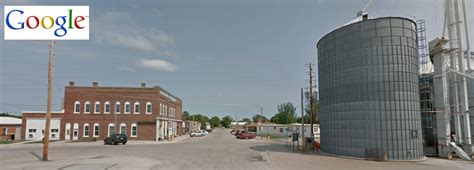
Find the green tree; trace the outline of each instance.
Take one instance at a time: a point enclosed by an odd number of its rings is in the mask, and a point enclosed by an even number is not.
[[[252,123],[252,120],[249,118],[243,118],[242,121],[247,123],[248,124]]]
[[[199,114],[192,114],[194,115],[189,115],[188,118],[188,120],[196,121],[201,123],[201,129],[205,129],[206,127],[206,123],[209,123],[210,121],[210,120],[207,116]]]
[[[278,107],[278,113],[271,118],[271,120],[273,123],[282,124],[286,124],[295,123],[296,121],[296,116],[295,114],[296,108],[292,103],[288,102],[286,103],[280,104]]]
[[[222,118],[221,125],[225,127],[225,128],[229,128],[231,123],[233,120],[233,118],[229,116],[226,116]]]
[[[260,115],[254,115],[252,118],[253,122],[258,123],[259,121],[259,120],[263,123],[268,122],[268,118],[264,117],[266,116]]]
[[[221,127],[221,119],[219,117],[215,116],[214,116],[210,119],[210,123],[212,128]]]
[[[313,112],[314,116],[313,117],[314,123],[318,123],[319,125],[319,118],[317,118],[319,114],[318,115],[319,111],[319,102],[315,99],[313,99],[313,108],[314,114]],[[308,99],[305,105],[305,117],[308,116],[308,124],[310,119],[310,117],[309,119],[310,113],[310,103]]]
[[[188,118],[190,115],[191,114],[187,111],[184,111],[182,115],[182,119],[184,120],[188,120]]]

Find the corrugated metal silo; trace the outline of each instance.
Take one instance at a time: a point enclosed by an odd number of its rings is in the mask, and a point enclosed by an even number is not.
[[[330,154],[353,157],[396,160],[413,160],[423,158],[418,77],[418,59],[416,29],[416,25],[412,20],[398,17],[386,17],[366,20],[347,25],[333,31],[323,37],[317,44],[318,54],[318,61],[320,101],[321,150]]]

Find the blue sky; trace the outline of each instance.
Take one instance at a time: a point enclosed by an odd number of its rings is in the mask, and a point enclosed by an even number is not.
[[[159,85],[182,99],[184,110],[207,115],[249,117],[260,111],[259,105],[264,105],[264,115],[268,117],[275,113],[278,103],[291,102],[298,106],[300,88],[307,86],[306,64],[316,62],[316,43],[321,37],[353,19],[357,11],[364,7],[366,0],[300,0],[285,1],[279,0],[242,0],[238,1],[224,0],[194,1],[190,0],[156,1],[98,1],[82,0],[78,2],[48,1],[8,1],[1,1],[2,7],[0,12],[3,19],[3,5],[90,5],[90,41],[57,41],[56,46],[56,55],[54,73],[54,110],[59,110],[65,84],[70,81],[75,81],[77,85],[90,86],[92,81],[98,81],[100,86],[127,86],[138,87],[141,82],[146,82],[148,86]],[[3,22],[2,24],[0,47],[0,112],[19,112],[29,110],[45,110],[48,48],[48,41],[3,41]],[[374,0],[367,10],[371,16],[400,16],[426,20],[428,41],[441,34],[443,21],[443,0]],[[468,15],[472,31],[474,19],[472,11]],[[467,9],[474,9],[472,1],[468,1]],[[474,41],[472,33],[470,41]]]

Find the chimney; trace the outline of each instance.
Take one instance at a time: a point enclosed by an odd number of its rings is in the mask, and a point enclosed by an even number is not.
[[[98,85],[98,82],[92,82],[92,86],[95,87],[99,86]]]
[[[69,86],[74,86],[75,85],[74,81],[70,81],[69,84]]]
[[[141,87],[143,88],[146,87],[146,83],[141,83]]]

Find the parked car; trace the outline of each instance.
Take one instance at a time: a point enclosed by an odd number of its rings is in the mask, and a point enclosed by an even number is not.
[[[206,135],[208,135],[208,132],[206,130],[202,130],[200,131]]]
[[[205,136],[205,133],[201,131],[195,131],[191,133],[190,136],[193,137],[200,137]]]
[[[242,132],[244,133],[240,133],[239,136],[236,137],[239,139],[254,139],[256,136],[256,134],[248,132]]]
[[[127,138],[125,134],[113,134],[109,136],[104,139],[104,145],[112,144],[113,145],[117,145],[118,143],[122,143],[124,146],[127,142]]]
[[[237,137],[239,137],[241,133],[245,133],[245,131],[237,131],[233,134]]]

